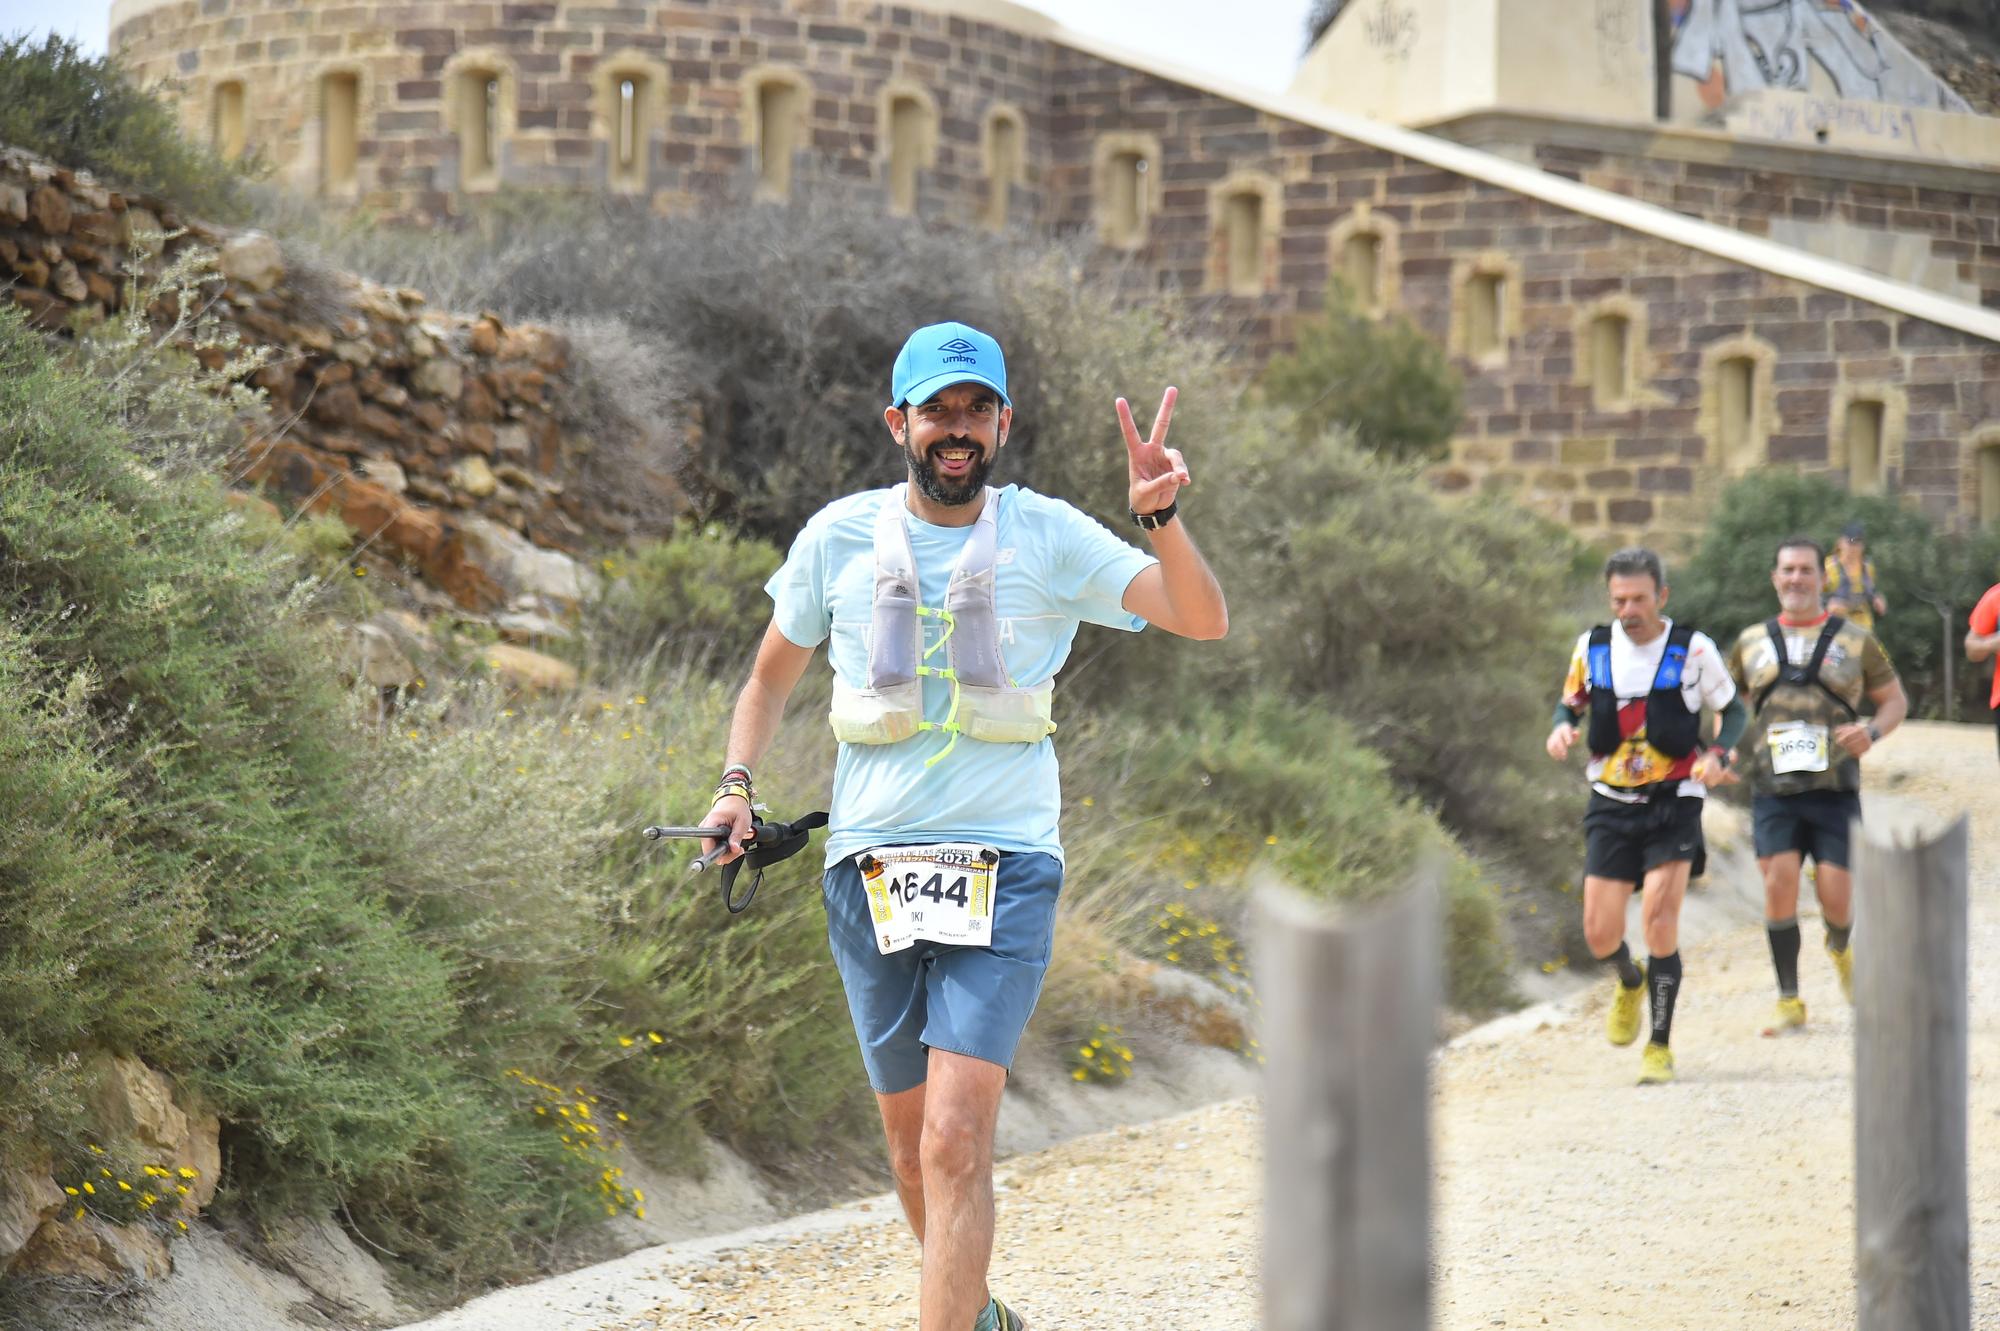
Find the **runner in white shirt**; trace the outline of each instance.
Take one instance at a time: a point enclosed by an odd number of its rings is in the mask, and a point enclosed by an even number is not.
[[[1604,568],[1613,622],[1587,631],[1577,640],[1546,746],[1552,759],[1563,761],[1580,736],[1586,738],[1592,791],[1585,821],[1584,932],[1593,956],[1615,968],[1616,984],[1606,1029],[1613,1044],[1630,1044],[1638,1035],[1643,994],[1650,994],[1651,1035],[1642,1056],[1641,1085],[1672,1081],[1671,1024],[1682,973],[1677,920],[1688,882],[1706,859],[1700,819],[1707,787],[1725,779],[1729,750],[1744,727],[1745,713],[1719,650],[1710,638],[1663,617],[1668,591],[1661,561],[1652,551],[1635,547],[1612,554]],[[1649,959],[1643,974],[1624,940],[1626,908],[1633,892],[1643,886],[1642,915]],[[1699,731],[1704,706],[1720,715],[1720,733],[1714,745],[1703,745]]]

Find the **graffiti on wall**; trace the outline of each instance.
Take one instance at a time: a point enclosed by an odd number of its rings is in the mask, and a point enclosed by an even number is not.
[[[1628,54],[1635,49],[1646,50],[1638,8],[1625,0],[1596,0],[1594,27],[1598,51],[1599,81],[1610,86],[1622,80],[1629,65]]]
[[[1364,32],[1370,44],[1392,62],[1399,63],[1407,60],[1418,38],[1418,22],[1415,10],[1394,0],[1380,0],[1379,5],[1364,18]]]
[[[1734,95],[1761,89],[1824,90],[1826,82],[1839,97],[1958,112],[1971,111],[1968,103],[1906,50],[1854,0],[1670,0],[1673,72],[1697,82],[1703,103],[1712,110]],[[1815,89],[1815,70],[1822,80]]]

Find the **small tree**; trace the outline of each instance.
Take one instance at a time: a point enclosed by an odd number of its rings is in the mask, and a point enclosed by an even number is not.
[[[1297,325],[1295,351],[1270,362],[1261,381],[1267,400],[1294,413],[1301,442],[1317,439],[1336,427],[1346,427],[1363,447],[1389,456],[1438,457],[1458,424],[1462,402],[1460,378],[1443,351],[1405,317],[1373,318],[1359,310],[1343,285],[1336,282],[1329,290],[1324,312]]]
[[[86,57],[72,40],[51,34],[36,46],[26,34],[0,38],[0,142],[27,148],[69,167],[87,169],[126,188],[164,197],[195,214],[230,221],[244,212],[243,182],[263,165],[255,160],[233,163],[185,137],[172,110],[136,84],[125,70],[109,57]]]

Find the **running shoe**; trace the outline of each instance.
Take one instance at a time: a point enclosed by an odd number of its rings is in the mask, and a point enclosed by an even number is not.
[[[1806,1006],[1802,998],[1793,996],[1779,998],[1771,1023],[1761,1033],[1766,1037],[1773,1037],[1803,1028],[1806,1022]]]
[[[1674,1057],[1670,1048],[1662,1044],[1649,1042],[1642,1053],[1642,1065],[1638,1080],[1638,1085],[1655,1085],[1668,1083],[1675,1079]]]
[[[1628,988],[1614,977],[1615,994],[1607,1016],[1606,1029],[1610,1043],[1621,1046],[1628,1045],[1636,1039],[1640,1029],[1647,990],[1643,978],[1639,985]]]
[[[1847,947],[1837,950],[1828,947],[1828,954],[1832,961],[1837,972],[1843,996],[1852,1004],[1852,972],[1853,958],[1851,940]]]
[[[996,1298],[991,1299],[996,1313],[995,1331],[1027,1331],[1027,1323],[1016,1313],[1011,1310]]]

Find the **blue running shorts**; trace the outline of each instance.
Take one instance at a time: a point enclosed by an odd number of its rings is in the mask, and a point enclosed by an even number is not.
[[[1009,1068],[1039,996],[1052,950],[1055,912],[1063,878],[1063,863],[1045,852],[1002,852],[997,870],[992,945],[984,948],[920,941],[887,956],[879,951],[860,872],[850,857],[826,869],[823,885],[831,951],[843,982],[868,1079],[877,1093],[894,1094],[925,1082],[929,1049],[950,1050]]]

